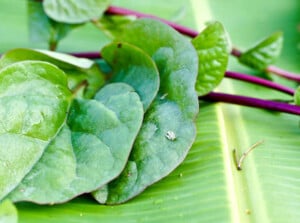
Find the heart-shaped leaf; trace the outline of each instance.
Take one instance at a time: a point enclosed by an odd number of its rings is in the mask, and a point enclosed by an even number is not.
[[[70,102],[71,96],[70,92],[67,87],[66,75],[56,67],[46,62],[27,61],[13,64],[1,70],[0,71],[0,118],[1,122],[0,127],[0,200],[16,187],[22,179],[31,169],[41,156],[49,143],[56,135],[65,121]]]
[[[138,95],[133,90],[130,86],[122,83],[115,83],[106,86],[97,93],[95,100],[76,99],[73,103],[67,123],[70,129],[66,126],[45,151],[44,155],[11,196],[14,201],[28,200],[36,203],[51,204],[64,202],[83,193],[90,192],[105,184],[118,176],[125,166],[135,138],[140,128],[143,117],[143,107]]]

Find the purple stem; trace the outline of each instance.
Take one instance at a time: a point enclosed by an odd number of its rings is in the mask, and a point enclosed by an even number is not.
[[[105,13],[110,14],[120,15],[129,16],[127,15],[135,16],[138,18],[150,18],[155,19],[161,21],[170,26],[182,34],[183,34],[192,38],[196,37],[199,33],[196,31],[173,22],[152,15],[141,13],[136,11],[123,8],[114,6],[110,6]],[[300,75],[298,74],[294,74],[284,70],[278,68],[274,66],[269,66],[265,71],[270,72],[294,81],[300,82]],[[233,48],[231,52],[232,55],[236,57],[240,57],[242,54],[242,52],[236,48]]]
[[[101,58],[101,54],[98,52],[76,52],[72,53],[69,53],[69,54],[74,56],[77,57],[82,58],[97,59]]]
[[[300,106],[287,104],[287,103],[271,101],[269,100],[260,99],[244,96],[233,95],[224,93],[220,93],[212,92],[204,96],[199,97],[199,99],[210,101],[220,102],[224,102],[234,104],[245,106],[260,108],[287,113],[298,115],[300,115]]]
[[[230,78],[244,81],[256,84],[273,89],[286,93],[293,96],[295,92],[294,89],[284,86],[281,85],[277,83],[270,81],[257,77],[240,73],[231,71],[226,71],[225,74],[226,77]]]
[[[253,76],[236,72],[230,71],[226,71],[225,73],[225,77],[248,82],[260,85],[266,87],[286,93],[293,96],[295,91],[292,89],[281,85],[277,83]],[[101,53],[97,52],[78,52],[76,53],[69,53],[72,55],[77,57],[82,58],[96,59],[101,58]]]
[[[158,20],[172,27],[179,32],[185,35],[192,37],[192,38],[197,36],[198,34],[198,32],[189,28],[182,26],[178,24],[149,14],[146,14],[131,10],[119,7],[114,6],[110,6],[107,10],[106,12],[107,14],[122,15],[132,15],[137,17],[138,18],[149,18]]]

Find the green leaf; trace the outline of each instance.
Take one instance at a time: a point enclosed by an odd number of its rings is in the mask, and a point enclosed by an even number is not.
[[[18,221],[18,217],[17,210],[11,201],[7,200],[5,200],[0,203],[0,222],[3,223],[17,223]]]
[[[267,66],[274,63],[275,61],[279,56],[280,55],[283,43],[283,36],[282,32],[276,32],[253,47],[249,49],[245,52],[238,58],[240,63],[241,63],[255,69],[260,70],[265,70]]]
[[[156,65],[150,56],[138,48],[130,44],[123,42],[117,42],[109,45],[102,49],[101,53],[103,58],[110,64],[113,70],[112,82],[123,82],[128,84],[132,86],[139,95],[142,101],[145,112],[146,111],[157,94],[159,87],[159,74]]]
[[[197,122],[198,129],[197,138],[185,161],[173,172],[163,180],[155,184],[133,200],[124,204],[116,206],[98,205],[87,195],[62,205],[46,206],[35,205],[28,203],[17,203],[21,223],[44,223],[105,222],[109,223],[144,222],[216,222],[252,222],[293,223],[298,221],[299,217],[299,165],[299,117],[289,115],[273,114],[269,112],[228,105],[224,111],[225,106],[218,104],[207,105],[201,103],[199,116]],[[219,0],[211,1],[192,1],[193,5],[181,0],[175,0],[171,3],[157,0],[149,1],[135,1],[117,0],[115,4],[169,18],[171,13],[185,5],[187,9],[187,15],[183,23],[195,28],[194,20],[199,23],[212,19],[203,16],[209,15],[225,24],[237,47],[243,47],[254,39],[280,29],[285,33],[285,43],[283,53],[279,62],[281,67],[290,69],[299,73],[299,53],[297,36],[300,35],[295,28],[299,23],[299,0],[274,2],[269,0],[263,1],[258,0],[248,1]],[[24,6],[20,4],[12,4],[11,0],[0,1],[2,12],[0,16],[5,22],[0,46],[3,51],[9,47],[15,47],[21,44],[28,44],[19,36],[26,36],[24,21]],[[238,94],[242,92],[254,96],[261,96],[272,99],[280,97],[273,92],[252,86],[240,84],[228,85],[231,81],[224,80],[225,84],[220,86],[220,90]],[[264,144],[252,151],[244,161],[242,171],[237,171],[233,164],[232,149],[237,148],[239,157],[252,144],[264,138]],[[86,35],[94,35],[87,32],[70,39],[66,39],[66,43],[75,48],[82,43],[78,38],[85,39]],[[83,46],[88,48],[100,39],[96,36],[94,41],[85,41]],[[231,61],[230,68],[243,71],[240,66]],[[234,173],[240,180],[231,182],[230,173]],[[227,128],[223,128],[224,124],[226,118]],[[251,206],[245,200],[252,200]],[[189,9],[194,8],[194,13]],[[269,13],[264,13],[267,8]],[[224,165],[227,156],[228,160]]]
[[[217,22],[213,22],[208,25],[197,37],[192,40],[192,42],[197,51],[199,59],[199,66],[196,87],[199,96],[204,95],[208,93],[214,89],[220,83],[224,76],[227,67],[230,49],[230,46],[226,31],[221,23]]]
[[[30,40],[33,42],[47,42],[52,50],[56,48],[60,40],[67,36],[68,33],[79,25],[74,25],[70,24],[60,23],[53,20],[48,17],[43,10],[42,1],[28,0],[27,3],[28,12],[29,34]]]
[[[0,62],[0,68],[2,68],[16,62],[27,60],[36,60],[45,61],[53,64],[59,67],[64,70],[72,70],[76,69],[78,70],[82,69],[82,70],[91,68],[94,63],[92,60],[87,59],[83,58],[79,58],[69,55],[61,53],[44,50],[40,50],[23,48],[17,48],[9,51],[2,55]]]
[[[60,132],[45,150],[41,158],[28,174],[25,177],[15,190],[9,194],[9,199],[15,202],[20,201],[29,201],[42,204],[53,203],[55,202],[54,198],[58,200],[63,199],[68,195],[67,193],[62,195],[60,194],[66,191],[65,188],[69,187],[76,176],[76,159],[73,150],[71,138],[71,130],[65,125]]]
[[[104,15],[95,23],[97,27],[101,30],[109,37],[113,39],[119,37],[126,28],[126,26],[132,22],[136,19],[134,16],[129,16],[111,15]]]
[[[19,201],[28,200],[36,203],[51,204],[64,202],[81,194],[93,191],[118,176],[125,166],[135,138],[141,126],[143,115],[143,111],[142,104],[138,96],[129,85],[119,83],[106,85],[102,90],[97,93],[96,100],[90,100],[78,99],[74,101],[70,111],[70,115],[67,123],[71,128],[65,127],[46,150],[42,158],[27,176],[11,196],[14,201]]]
[[[0,62],[0,68],[4,67],[19,61],[30,60],[34,60],[45,61],[53,64],[57,66],[65,72],[68,76],[68,84],[70,89],[74,89],[78,86],[82,84],[83,81],[87,80],[88,84],[86,88],[84,93],[84,97],[89,98],[93,97],[95,94],[104,83],[104,76],[100,70],[97,64],[91,60],[83,58],[79,58],[66,54],[44,50],[38,50],[22,48],[17,48],[7,52],[1,57]]]
[[[142,104],[138,96],[129,85],[121,83],[114,83],[106,86],[98,92],[94,100],[87,101],[77,100],[73,106],[70,115],[68,123],[72,131],[72,142],[74,147],[74,151],[77,158],[77,171],[78,177],[72,184],[72,190],[76,190],[78,194],[85,192],[90,192],[102,186],[118,176],[123,169],[126,163],[134,141],[142,123],[143,115],[143,111]]]
[[[139,47],[149,54],[157,64],[160,74],[161,83],[158,95],[146,114],[144,120],[141,130],[135,142],[134,147],[129,159],[129,163],[130,167],[137,166],[133,169],[127,166],[122,174],[114,181],[108,185],[108,197],[106,202],[111,204],[124,202],[142,192],[145,188],[166,176],[182,162],[190,148],[195,138],[195,127],[193,122],[198,110],[198,102],[196,93],[194,89],[198,64],[197,55],[191,43],[171,28],[159,22],[147,19],[142,19],[130,24],[122,37],[123,40]],[[134,172],[127,173],[128,168]]]
[[[108,0],[88,0],[84,1],[68,0],[43,0],[43,6],[46,13],[49,17],[56,21],[73,24],[82,23],[87,22],[91,20],[95,20],[99,19],[108,7],[112,1]]]
[[[48,63],[42,62],[29,61],[21,62],[8,66],[0,71],[0,118],[1,122],[0,129],[0,154],[1,159],[0,168],[0,200],[16,187],[22,179],[31,169],[41,156],[50,141],[54,138],[64,122],[66,118],[66,113],[69,107],[71,95],[67,87],[66,78],[65,74],[54,66]]]

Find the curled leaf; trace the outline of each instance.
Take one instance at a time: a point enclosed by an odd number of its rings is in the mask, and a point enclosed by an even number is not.
[[[192,42],[197,51],[199,59],[199,66],[197,80],[196,85],[196,89],[199,95],[205,95],[211,91],[220,83],[224,76],[227,67],[230,49],[230,46],[226,31],[221,23],[217,22],[213,22],[208,25]]]
[[[104,83],[104,76],[95,62],[91,60],[83,58],[77,58],[73,56],[61,53],[43,50],[39,50],[22,48],[17,48],[7,52],[1,57],[0,62],[0,69],[16,62],[27,60],[32,60],[45,61],[53,64],[57,66],[61,69],[67,74],[68,80],[68,85],[70,89],[74,89],[85,81],[87,81],[87,86],[83,93],[85,98],[92,98],[95,94]]]

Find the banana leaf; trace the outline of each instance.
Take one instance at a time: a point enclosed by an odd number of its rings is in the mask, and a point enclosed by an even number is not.
[[[201,102],[199,115],[196,121],[197,129],[197,138],[185,161],[172,173],[161,181],[153,185],[136,198],[124,204],[113,206],[98,205],[90,196],[83,196],[65,204],[49,206],[41,206],[28,203],[18,203],[19,223],[56,222],[72,223],[99,222],[159,222],[225,222],[241,223],[254,222],[279,223],[283,222],[292,223],[297,222],[300,217],[300,136],[299,117],[257,109],[225,104]],[[299,52],[300,35],[298,29],[300,21],[300,2],[296,0],[277,1],[265,0],[240,1],[232,0],[216,0],[212,1],[202,0],[175,0],[171,3],[157,0],[148,1],[114,0],[113,4],[158,15],[168,19],[178,18],[178,12],[185,12],[184,18],[180,22],[193,28],[200,30],[205,22],[213,20],[221,21],[230,35],[234,46],[238,46],[241,50],[249,48],[255,42],[276,31],[283,31],[284,35],[283,53],[277,61],[277,65],[293,72],[300,72]],[[2,11],[0,18],[7,23],[0,25],[1,38],[0,51],[4,52],[9,47],[35,47],[36,43],[32,44],[26,41],[26,33],[24,21],[26,14],[24,3],[14,0],[2,0],[0,4]],[[281,94],[259,87],[231,80],[225,80],[218,89],[219,91],[271,99],[284,98]],[[97,49],[101,46],[89,41],[83,42],[82,37],[95,31],[87,25],[82,31],[72,33],[60,45],[62,51]],[[235,162],[234,149],[238,158],[254,144],[264,141],[244,159],[241,170],[237,170]],[[235,58],[230,58],[230,69],[249,72],[254,72],[238,64]],[[287,85],[296,86],[292,83],[277,79]],[[18,31],[21,34],[11,34]],[[95,40],[99,40],[98,35]]]

